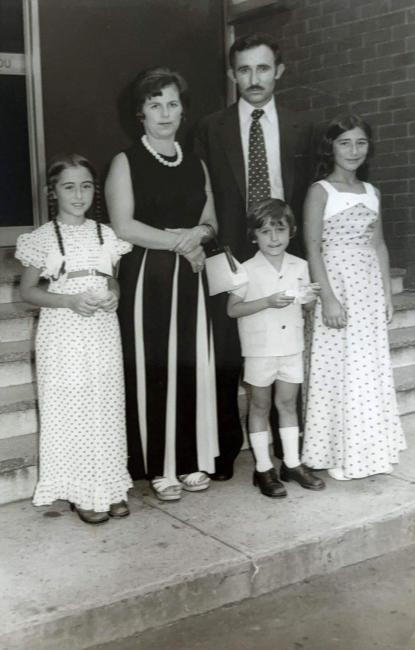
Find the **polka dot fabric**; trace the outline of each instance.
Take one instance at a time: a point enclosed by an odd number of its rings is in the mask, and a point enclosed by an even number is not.
[[[270,196],[270,185],[264,136],[260,120],[265,111],[261,109],[254,109],[251,114],[252,118],[249,135],[248,172],[248,208],[260,201]]]
[[[120,337],[117,315],[99,310],[91,317],[83,317],[68,309],[41,308],[36,339],[36,366],[40,415],[40,475],[33,499],[34,505],[47,505],[58,499],[68,500],[85,509],[108,512],[110,504],[126,499],[127,491],[132,485],[126,466],[127,459],[124,402],[124,385]],[[81,226],[60,225],[66,254],[67,271],[87,269],[99,245],[94,222],[88,220]],[[48,223],[19,241],[16,255],[25,264],[32,263],[40,269],[57,245],[52,224]],[[72,278],[50,282],[49,291],[74,294],[92,288],[103,288],[107,279],[99,276]],[[110,228],[103,226],[104,240],[116,257],[129,250],[129,245],[117,239]]]
[[[347,478],[360,478],[391,470],[391,464],[398,462],[399,451],[406,447],[398,412],[389,353],[383,286],[377,255],[370,242],[377,216],[373,201],[377,199],[372,186],[366,183],[366,195],[340,193],[327,182],[321,182],[329,195],[328,205],[337,200],[341,210],[323,218],[322,253],[331,286],[336,296],[347,311],[348,323],[345,328],[338,330],[326,327],[322,321],[321,303],[317,302],[313,320],[306,333],[308,353],[306,357],[306,381],[304,389],[305,433],[302,462],[315,469],[341,467]]]

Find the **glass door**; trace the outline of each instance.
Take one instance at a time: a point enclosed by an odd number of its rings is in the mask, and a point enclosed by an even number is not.
[[[1,0],[0,7],[0,188],[0,246],[13,246],[19,233],[31,230],[41,222],[41,213],[46,214],[44,197],[39,189],[44,183],[44,157],[43,120],[41,96],[40,57],[37,0]]]

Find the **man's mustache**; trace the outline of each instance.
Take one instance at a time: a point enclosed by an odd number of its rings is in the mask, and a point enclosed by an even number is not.
[[[265,89],[259,85],[253,85],[247,88],[249,89],[246,90],[251,91],[257,90],[260,91]]]

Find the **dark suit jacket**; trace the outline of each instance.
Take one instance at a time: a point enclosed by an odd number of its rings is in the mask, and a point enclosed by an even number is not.
[[[239,123],[238,105],[236,103],[229,107],[206,117],[201,121],[196,138],[196,151],[206,163],[210,174],[219,226],[219,236],[221,243],[229,245],[236,258],[243,262],[255,252],[252,243],[248,241],[246,226],[246,190],[244,162]],[[290,204],[296,216],[299,231],[295,239],[294,247],[289,248],[298,255],[302,253],[302,239],[301,216],[302,206],[310,178],[312,139],[312,130],[309,124],[300,123],[298,115],[278,106],[282,177],[286,201]]]

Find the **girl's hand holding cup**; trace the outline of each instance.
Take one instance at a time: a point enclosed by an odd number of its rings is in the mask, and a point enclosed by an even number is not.
[[[106,287],[100,288],[94,288],[88,289],[88,295],[90,296],[91,300],[95,302],[97,309],[101,309],[107,312],[111,312],[116,310],[118,306],[118,297],[116,293]]]
[[[282,308],[286,307],[294,302],[295,298],[292,296],[287,295],[287,291],[281,291],[270,295],[267,299],[268,306],[272,308]]]
[[[97,302],[95,298],[87,291],[82,293],[77,294],[68,296],[68,307],[75,312],[82,316],[89,317],[93,315],[98,308]]]
[[[100,301],[99,306],[102,309],[107,312],[113,312],[117,310],[118,304],[118,297],[115,292],[111,290],[106,290],[106,297]]]
[[[315,301],[317,297],[320,293],[320,285],[317,283],[310,283],[312,284],[301,285],[295,289],[290,289],[286,291],[286,295],[293,297],[296,303],[301,304],[306,304]]]

